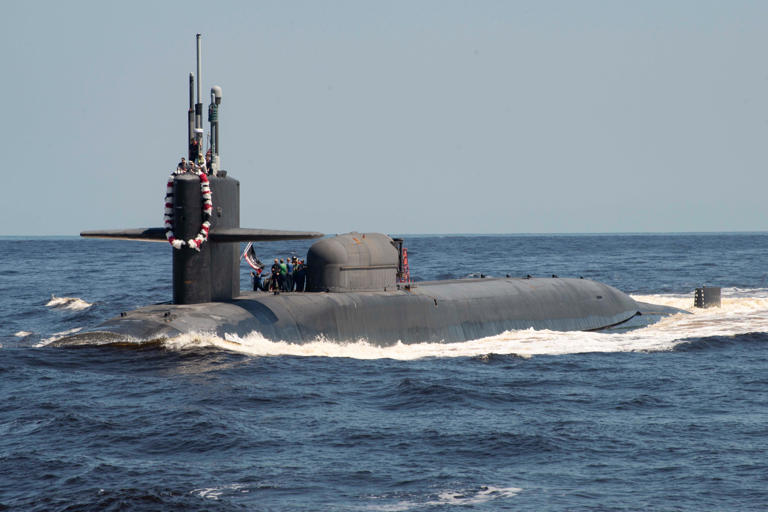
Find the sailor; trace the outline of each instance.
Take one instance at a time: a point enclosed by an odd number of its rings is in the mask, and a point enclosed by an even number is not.
[[[199,152],[199,144],[198,139],[194,138],[190,141],[189,145],[190,157],[190,161],[194,161],[194,159],[198,156]]]
[[[286,285],[287,291],[293,291],[294,277],[294,266],[291,258],[289,257],[286,261]]]
[[[306,271],[305,266],[303,260],[298,259],[295,268],[295,273],[296,291],[302,292],[304,291],[305,283]]]
[[[209,175],[212,171],[212,154],[211,149],[209,149],[206,154],[205,159],[205,164],[207,171]]]
[[[182,171],[186,171],[187,169],[187,163],[184,157],[182,156],[180,161],[177,166],[177,170]]]
[[[258,291],[262,289],[261,278],[262,268],[258,268],[255,272],[251,270],[251,276],[253,288],[253,291]]]
[[[293,268],[291,276],[291,280],[293,285],[292,288],[293,290],[298,291],[297,283],[298,263],[298,259],[295,255],[292,258],[292,264]]]
[[[281,290],[286,291],[287,289],[287,278],[286,280],[287,272],[287,267],[282,257],[279,261],[279,276],[278,278]]]
[[[276,257],[273,264],[271,268],[270,287],[269,286],[270,291],[277,291],[278,289],[279,281],[278,277],[280,273],[280,267],[279,262]]]
[[[202,172],[206,172],[205,164],[205,160],[203,156],[204,155],[199,155],[197,159],[196,164],[197,170],[201,171]]]

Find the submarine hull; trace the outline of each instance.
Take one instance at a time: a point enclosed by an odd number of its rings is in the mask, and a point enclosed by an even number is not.
[[[503,278],[421,282],[412,288],[381,291],[298,293],[272,293],[249,292],[230,301],[184,305],[155,305],[142,308],[111,319],[90,331],[59,340],[58,345],[76,344],[102,336],[104,342],[157,340],[191,332],[244,336],[256,332],[269,340],[302,343],[323,339],[339,342],[365,340],[372,344],[384,346],[397,343],[442,342],[457,342],[497,335],[507,330],[528,329],[566,331],[598,330],[625,322],[638,314],[640,307],[631,297],[608,285],[584,279],[554,278],[535,278],[527,279]]]
[[[268,339],[304,343],[320,338],[339,342],[365,340],[376,345],[428,342],[456,342],[496,335],[508,330],[533,328],[563,331],[597,330],[626,322],[642,310],[633,299],[610,286],[584,279],[551,278],[507,279],[468,279],[410,284],[410,267],[403,241],[380,233],[353,232],[320,239],[309,248],[304,267],[307,293],[240,293],[239,242],[320,238],[322,233],[240,228],[240,184],[220,168],[218,135],[221,88],[212,88],[212,102],[209,108],[211,165],[180,165],[166,184],[164,227],[82,232],[81,236],[155,241],[167,239],[173,247],[173,304],[159,304],[124,313],[88,331],[59,340],[56,344],[147,342],[193,332],[242,336],[256,332]],[[200,97],[200,41],[198,33],[197,104],[192,102],[193,79],[190,83],[190,100],[187,122],[190,161],[202,158],[203,133]]]

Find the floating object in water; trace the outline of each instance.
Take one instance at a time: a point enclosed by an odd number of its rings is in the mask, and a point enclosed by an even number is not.
[[[721,306],[721,287],[712,287],[704,286],[695,290],[694,307],[700,308],[719,307]]]

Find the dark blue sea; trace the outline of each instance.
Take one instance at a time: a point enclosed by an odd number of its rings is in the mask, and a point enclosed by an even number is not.
[[[258,332],[237,340],[240,345],[199,332],[157,344],[56,348],[51,341],[140,306],[171,300],[171,249],[167,244],[52,238],[0,238],[0,510],[65,511],[578,511],[768,511],[768,233],[719,234],[434,236],[405,236],[413,277],[424,280],[458,278],[480,273],[492,276],[582,276],[610,284],[642,300],[691,310],[641,328],[585,333],[514,331],[463,343],[377,347],[374,340],[322,340],[302,346],[265,340]],[[722,286],[722,308],[693,310],[693,290],[700,285]],[[309,242],[256,244],[261,259],[306,253]],[[247,268],[242,266],[242,289],[248,289]]]

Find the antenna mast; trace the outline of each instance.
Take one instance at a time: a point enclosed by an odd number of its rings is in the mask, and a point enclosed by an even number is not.
[[[203,147],[203,138],[202,134],[203,128],[201,94],[201,34],[197,33],[196,36],[197,62],[197,80],[195,114],[195,138],[197,142],[196,149],[197,154],[191,155],[195,161],[202,155]]]
[[[188,152],[187,156],[190,161],[194,161],[195,156],[192,153],[195,124],[194,99],[194,87],[195,81],[193,73],[189,73],[189,98],[188,121],[188,136],[187,140]]]

